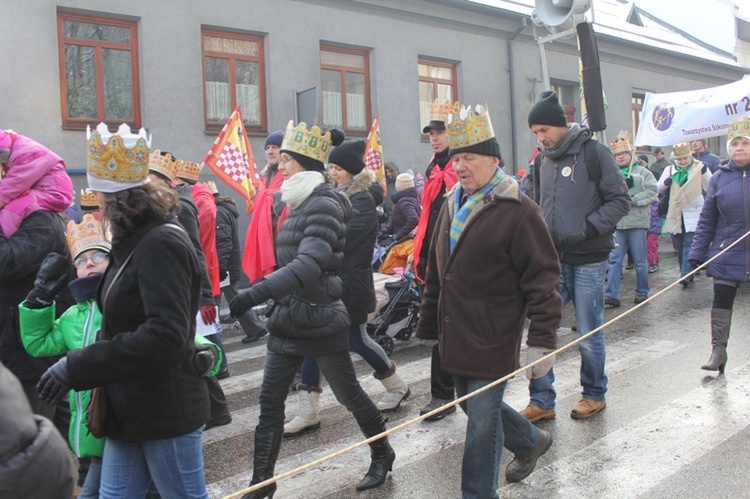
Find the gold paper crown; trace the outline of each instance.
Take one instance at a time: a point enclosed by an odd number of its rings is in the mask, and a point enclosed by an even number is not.
[[[750,117],[746,116],[741,121],[736,118],[733,120],[729,126],[729,130],[727,140],[730,144],[732,140],[739,137],[743,137],[750,140]]]
[[[149,141],[144,130],[140,129],[139,134],[132,134],[129,126],[123,123],[115,134],[111,134],[105,123],[100,123],[94,131],[87,130],[88,151],[87,156],[87,174],[97,179],[125,184],[131,184],[140,183],[146,180],[148,175],[149,149]]]
[[[208,181],[207,180],[206,185],[211,193],[214,194],[219,194],[218,188],[217,187],[214,181]]]
[[[177,163],[169,152],[164,155],[163,156],[159,150],[155,150],[149,154],[149,163],[148,167],[149,171],[158,173],[166,177],[170,182],[174,182],[177,172]]]
[[[471,107],[461,107],[459,111],[448,116],[446,123],[446,128],[448,132],[450,140],[450,149],[457,149],[471,146],[486,141],[495,137],[490,117],[486,106],[477,105],[473,110]]]
[[[176,162],[176,177],[186,181],[198,182],[199,178],[203,165],[202,163],[196,163],[188,161],[178,159]]]
[[[449,115],[459,113],[461,107],[458,101],[451,103],[450,100],[443,100],[435,99],[432,105],[430,119],[432,121],[439,121],[446,122]]]
[[[87,188],[81,190],[80,195],[80,205],[83,210],[90,211],[94,210],[99,209],[99,205],[96,193]]]
[[[101,222],[96,219],[92,214],[88,213],[84,215],[81,223],[77,224],[72,220],[68,222],[66,237],[73,258],[75,258],[83,252],[92,249],[101,249],[108,252],[111,251],[111,244],[105,236]]]
[[[330,132],[323,133],[318,126],[314,126],[308,131],[306,122],[301,122],[295,128],[292,120],[290,120],[287,125],[282,143],[280,149],[293,152],[313,159],[322,163],[326,162],[331,146],[331,136]]]
[[[678,143],[673,145],[673,154],[675,158],[679,157],[690,156],[692,152],[691,147],[689,142]]]
[[[631,138],[631,134],[627,131],[620,131],[617,136],[611,143],[611,150],[613,155],[625,152],[632,154]]]

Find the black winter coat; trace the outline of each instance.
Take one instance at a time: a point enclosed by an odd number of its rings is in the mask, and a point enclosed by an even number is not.
[[[267,322],[269,333],[268,348],[274,352],[298,356],[327,354],[348,350],[348,330],[350,323],[346,309],[341,299],[343,292],[341,280],[338,274],[342,268],[346,229],[345,222],[351,217],[352,211],[349,200],[342,194],[336,191],[328,184],[321,184],[316,186],[310,195],[295,209],[291,209],[276,238],[276,254],[278,269],[261,280],[246,292],[251,293],[254,302],[261,303],[272,297],[276,303]]]
[[[115,244],[112,250],[112,260],[105,273],[98,292],[97,301],[103,313],[102,326],[105,338],[111,338],[68,353],[68,368],[72,387],[77,391],[105,385],[110,407],[105,426],[105,436],[128,442],[136,442],[177,437],[195,431],[209,419],[209,400],[205,381],[193,369],[192,361],[195,350],[195,320],[198,309],[201,282],[197,257],[190,241],[182,230],[164,220],[157,220]],[[104,304],[103,290],[107,290],[115,275],[131,252],[132,256],[110,291]]]
[[[377,182],[373,173],[366,170],[354,177],[350,183],[340,189],[350,200],[352,207],[352,216],[346,224],[346,241],[341,278],[343,286],[343,300],[353,324],[366,324],[368,314],[374,310],[376,305],[372,267],[372,259],[378,231],[378,217],[375,207],[383,202],[382,185]]]
[[[52,251],[71,258],[65,236],[65,229],[61,218],[55,213],[44,211],[37,211],[27,217],[16,232],[8,239],[0,232],[0,361],[22,381],[37,381],[48,368],[57,361],[59,357],[32,358],[25,350],[20,340],[20,331],[18,317],[18,307],[32,288],[37,273],[42,262]],[[56,309],[60,314],[74,303],[69,293],[67,292],[58,298]],[[73,267],[71,263],[71,277]]]
[[[393,197],[394,205],[391,218],[384,228],[384,231],[389,234],[393,234],[395,240],[400,240],[417,228],[421,211],[421,203],[419,193],[416,187],[411,187],[396,193]]]
[[[221,278],[228,272],[231,284],[237,283],[241,277],[241,266],[240,249],[238,229],[238,223],[239,213],[233,198],[227,196],[217,197],[216,238],[216,243],[219,262],[219,269]]]
[[[52,499],[71,497],[75,483],[75,473],[68,445],[54,426],[48,419],[34,415],[21,385],[11,372],[0,363],[0,444],[0,497],[7,499]]]

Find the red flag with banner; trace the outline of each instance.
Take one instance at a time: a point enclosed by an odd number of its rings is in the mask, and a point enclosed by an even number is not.
[[[384,195],[387,195],[384,158],[379,126],[379,115],[374,120],[366,140],[366,149],[364,157],[365,164],[365,168],[374,171],[378,180],[383,186]]]
[[[205,157],[204,162],[220,179],[238,193],[246,199],[247,213],[251,213],[253,209],[252,201],[259,183],[259,179],[253,155],[249,141],[243,122],[240,108],[238,105],[232,113]]]

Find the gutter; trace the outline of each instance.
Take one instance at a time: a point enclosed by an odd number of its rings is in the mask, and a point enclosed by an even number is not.
[[[511,125],[511,145],[512,173],[515,175],[518,170],[518,142],[516,120],[516,114],[515,73],[513,42],[517,37],[527,26],[527,17],[520,18],[519,25],[507,41],[509,72],[510,121]]]

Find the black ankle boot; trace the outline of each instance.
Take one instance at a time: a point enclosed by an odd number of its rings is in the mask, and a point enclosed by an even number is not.
[[[261,430],[256,430],[255,437],[254,459],[253,466],[253,477],[250,483],[250,486],[260,483],[273,477],[275,465],[280,448],[283,432],[283,427],[281,428],[273,428]],[[252,499],[273,498],[277,488],[276,482],[261,489],[243,495],[241,499]]]
[[[380,439],[369,444],[371,449],[371,463],[367,473],[360,483],[357,485],[356,490],[361,491],[378,487],[384,483],[388,472],[392,470],[392,466],[395,460],[396,456],[395,452],[390,445],[387,436]],[[365,436],[369,438],[385,431],[385,421],[380,413],[378,416],[362,429]]]

